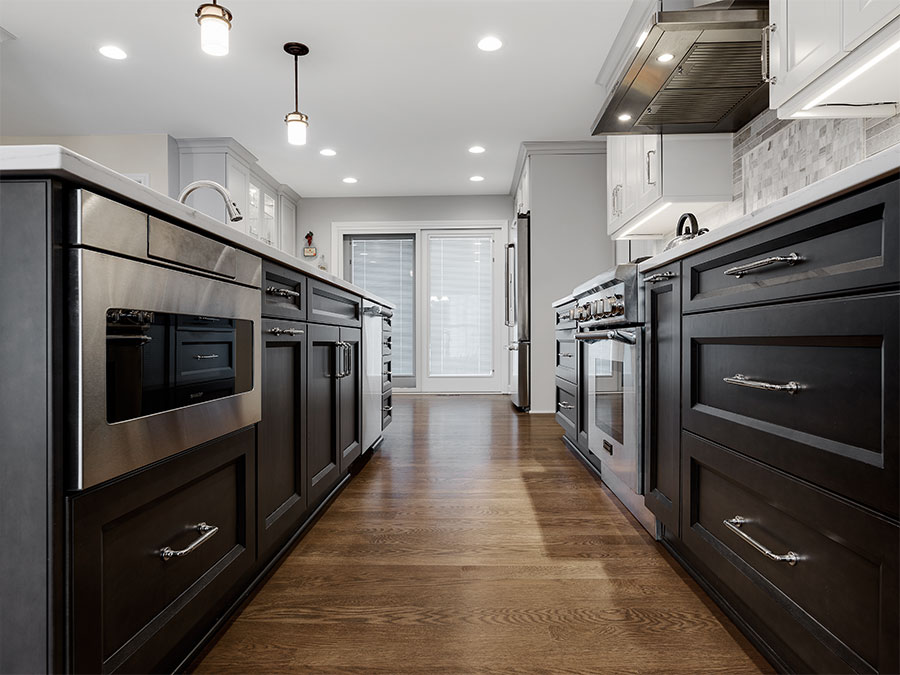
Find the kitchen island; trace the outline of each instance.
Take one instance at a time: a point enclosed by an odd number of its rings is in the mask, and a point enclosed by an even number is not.
[[[378,387],[390,401],[390,354],[379,342],[371,355],[364,353],[363,304],[376,316],[390,317],[391,303],[279,251],[60,146],[13,146],[0,149],[0,280],[3,284],[0,413],[4,436],[4,469],[0,481],[4,549],[0,556],[1,672],[154,672],[178,670],[198,651],[348,483],[382,439],[363,443],[363,414],[375,414],[379,430],[391,422],[389,413],[363,410],[363,362],[369,356],[384,364]]]

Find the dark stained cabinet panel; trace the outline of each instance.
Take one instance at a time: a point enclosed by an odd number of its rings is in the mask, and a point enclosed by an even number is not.
[[[304,321],[307,317],[306,305],[307,301],[307,289],[308,278],[300,273],[279,266],[269,262],[263,262],[262,316],[276,317]]]
[[[383,395],[382,404],[382,429],[385,429],[391,423],[392,419],[393,404],[392,393],[387,393]]]
[[[307,491],[310,504],[317,503],[336,483],[340,474],[340,453],[338,447],[338,432],[339,414],[338,343],[340,339],[340,327],[308,324],[307,396],[308,425],[307,466],[308,486]]]
[[[297,529],[308,506],[307,491],[306,444],[307,423],[306,416],[306,365],[307,353],[306,324],[288,321],[267,319],[263,321],[262,387],[262,415],[258,427],[257,468],[257,529],[259,557],[265,559]],[[283,330],[294,330],[295,334],[285,334]]]
[[[646,507],[677,537],[680,529],[679,510],[680,506],[681,430],[680,401],[681,391],[681,263],[675,263],[644,276],[652,280],[645,283],[645,326],[646,330],[645,373],[644,487]],[[662,273],[668,278],[656,281]]]
[[[307,279],[307,304],[308,310],[307,317],[309,321],[332,325],[354,327],[359,328],[361,324],[361,297],[314,279]]]
[[[362,426],[361,413],[362,380],[361,373],[362,364],[361,353],[361,330],[342,327],[340,331],[340,340],[345,346],[341,353],[344,360],[343,375],[339,380],[339,418],[340,470],[342,474],[348,470],[351,463],[361,455],[362,447],[361,430]]]
[[[900,281],[897,252],[900,248],[900,186],[895,179],[833,203],[817,207],[779,223],[742,236],[685,259],[684,313],[710,309],[796,299],[821,294],[830,294],[859,289],[896,284]],[[725,274],[734,268],[792,254],[799,256],[798,262],[777,261],[748,270],[743,275]]]
[[[577,341],[575,346],[577,350],[577,369],[576,384],[578,397],[577,404],[576,424],[577,428],[576,445],[583,454],[589,454],[588,436],[589,430],[589,416],[588,412],[589,398],[589,390],[587,385],[589,368],[589,343],[582,341]]]
[[[574,444],[577,440],[577,428],[576,424],[577,410],[577,390],[576,386],[570,382],[557,377],[556,384],[556,420],[563,427],[565,436]]]
[[[898,512],[898,405],[900,295],[893,293],[849,299],[821,300],[684,317],[683,423],[686,429],[895,517]],[[797,383],[797,393],[740,386],[736,376],[779,386]]]
[[[556,331],[556,376],[574,384],[577,382],[577,359],[576,342],[574,338],[574,329],[572,330],[560,330]]]
[[[898,589],[900,533],[896,524],[722,447],[685,432],[683,442],[683,483],[682,538],[687,548],[714,574],[714,583],[737,595],[745,617],[797,672],[898,672],[900,660],[898,641]],[[795,554],[797,562],[770,559],[747,539],[751,539],[775,555]],[[745,522],[732,529],[724,522],[741,517]]]
[[[224,437],[121,480],[70,499],[72,576],[71,593],[72,669],[76,672],[170,672],[182,656],[202,638],[213,618],[233,600],[239,590],[237,585],[253,567],[255,557],[254,508],[255,431],[249,428]],[[188,554],[163,560],[162,549],[185,550],[205,534],[198,529],[200,522],[219,529]]]

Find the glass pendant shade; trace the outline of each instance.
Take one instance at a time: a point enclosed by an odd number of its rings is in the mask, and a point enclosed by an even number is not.
[[[288,142],[293,145],[305,145],[307,141],[308,119],[307,115],[297,112],[291,112],[285,118],[288,131]]]
[[[199,7],[196,14],[201,31],[201,48],[205,53],[215,56],[223,56],[229,54],[229,33],[231,26],[231,13],[225,8],[214,3],[212,4],[204,4]]]

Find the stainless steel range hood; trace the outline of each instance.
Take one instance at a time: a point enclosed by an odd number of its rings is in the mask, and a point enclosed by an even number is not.
[[[764,79],[762,69],[762,30],[768,23],[768,2],[764,0],[726,0],[697,8],[674,11],[657,11],[641,36],[640,45],[635,47],[635,57],[624,70],[605,108],[594,124],[593,135],[624,134],[734,132],[768,107],[768,84]]]

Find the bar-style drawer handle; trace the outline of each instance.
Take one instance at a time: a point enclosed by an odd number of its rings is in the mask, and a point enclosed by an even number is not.
[[[801,556],[791,550],[782,555],[776,554],[762,544],[751,537],[740,529],[741,525],[747,524],[752,522],[751,520],[739,515],[737,515],[732,518],[723,520],[723,524],[758,551],[770,559],[777,562],[786,562],[792,566],[801,560]]]
[[[390,412],[393,410],[393,406],[384,406],[383,409],[384,412]]]
[[[574,355],[570,353],[561,353],[557,356],[561,357],[572,358]]]
[[[287,289],[272,286],[266,288],[266,293],[272,295],[288,298],[299,298],[301,294],[299,292]]]
[[[383,371],[383,375],[388,376],[392,376],[392,371],[390,370],[386,370],[388,371]]]
[[[306,332],[302,329],[295,329],[293,328],[283,329],[279,327],[273,327],[266,332],[276,336],[281,335],[288,335],[292,336],[301,335]]]
[[[784,256],[774,256],[731,268],[724,271],[725,275],[735,276],[739,279],[745,274],[751,271],[777,263],[784,263],[792,265],[803,260],[802,256],[794,252]]]
[[[575,408],[575,406],[564,402],[562,402],[558,403],[559,407],[565,410],[571,410]]]
[[[215,535],[219,529],[217,526],[211,526],[204,522],[201,522],[191,529],[195,529],[202,535],[185,548],[180,550],[174,550],[170,547],[166,547],[160,550],[160,558],[165,561],[175,557],[180,557],[188,555],[198,548]]]
[[[192,357],[196,360],[200,360],[215,359],[221,356],[218,354],[196,354]]]
[[[141,346],[152,341],[152,336],[146,335],[107,335],[107,341],[135,342],[140,343],[135,346]]]
[[[785,391],[790,394],[794,394],[803,388],[801,384],[795,381],[791,381],[786,384],[776,384],[753,380],[742,374],[736,374],[732,376],[723,378],[723,381],[729,384],[751,388],[772,391]]]
[[[668,271],[666,272],[660,273],[652,275],[644,279],[644,283],[655,283],[671,279],[678,275],[674,272]]]

